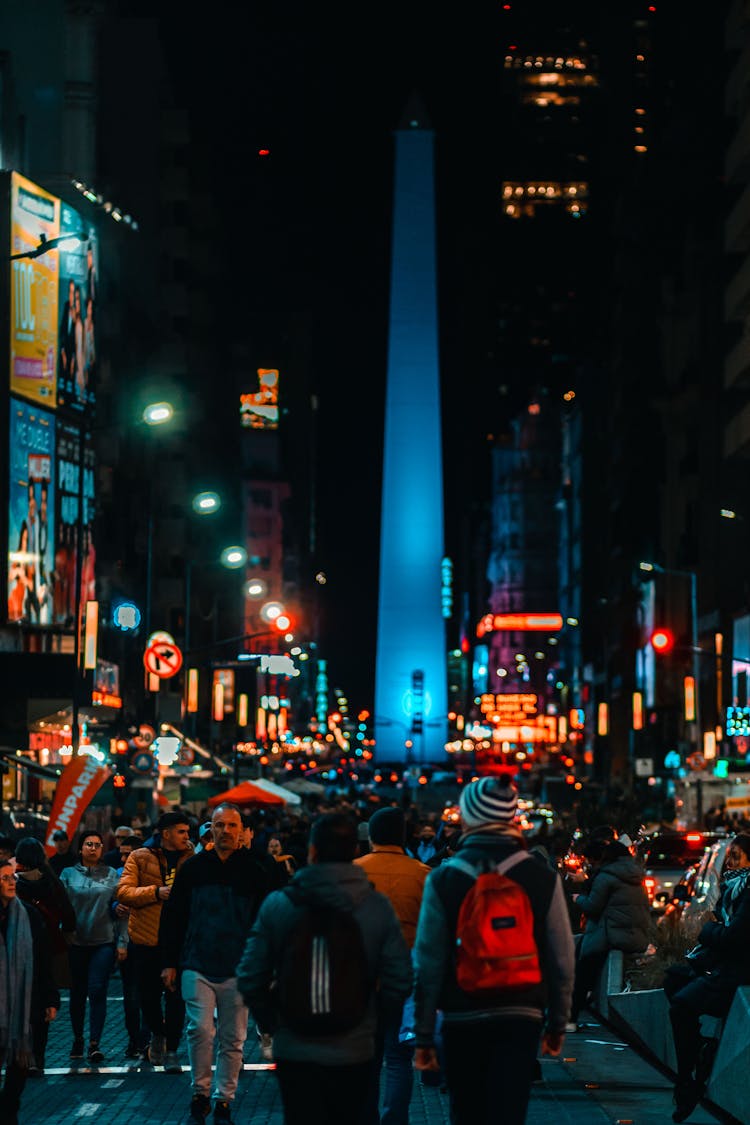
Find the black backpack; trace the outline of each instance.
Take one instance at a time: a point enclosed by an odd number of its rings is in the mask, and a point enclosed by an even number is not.
[[[362,933],[351,909],[309,902],[297,888],[290,886],[282,890],[295,904],[304,907],[286,941],[277,982],[279,1011],[282,1024],[297,1034],[315,1037],[341,1034],[357,1026],[366,1017],[372,986]]]

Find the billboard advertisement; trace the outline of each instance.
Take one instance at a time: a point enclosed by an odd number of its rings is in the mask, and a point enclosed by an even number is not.
[[[240,395],[240,417],[242,426],[255,429],[277,429],[279,421],[279,406],[278,399],[279,371],[274,369],[258,369],[257,373],[258,381],[258,390]]]
[[[55,582],[53,595],[55,623],[71,626],[75,620],[75,597],[76,569],[78,561],[80,433],[78,426],[58,419],[55,465],[56,498],[55,517]],[[84,470],[83,483],[81,605],[96,598],[95,581],[95,552],[92,533],[95,485],[94,470],[94,453],[89,443],[84,440]]]
[[[53,250],[36,258],[12,261],[10,285],[10,386],[11,391],[53,409],[56,404],[56,377],[58,310],[58,252]],[[49,239],[59,236],[60,200],[15,172],[11,176],[10,255],[20,254],[37,249],[42,235]]]
[[[54,466],[55,444],[55,415],[12,398],[10,406],[9,445],[9,491],[7,616],[9,622],[25,622],[37,624],[51,624],[53,620],[54,558],[56,498]]]
[[[97,355],[95,326],[97,318],[99,290],[98,283],[98,245],[92,231],[86,242],[77,242],[69,247],[62,245],[59,252],[58,326],[57,349],[57,404],[80,410],[95,402],[96,362]],[[83,218],[63,201],[60,208],[60,234],[83,232],[85,226]]]

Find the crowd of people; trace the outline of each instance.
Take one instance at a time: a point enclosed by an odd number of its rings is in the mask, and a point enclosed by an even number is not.
[[[525,838],[517,819],[518,793],[509,778],[485,777],[465,786],[457,813],[442,819],[388,804],[365,816],[345,801],[301,813],[247,814],[228,803],[195,817],[176,806],[154,824],[121,823],[107,840],[95,828],[82,828],[75,841],[56,831],[51,857],[36,838],[0,839],[0,1053],[5,1068],[0,1121],[13,1125],[28,1075],[43,1075],[49,1027],[60,1010],[60,990],[69,989],[70,1057],[96,1067],[108,1056],[108,988],[113,972],[121,976],[128,1057],[180,1074],[179,1050],[185,1042],[191,1074],[190,1123],[231,1121],[248,1028],[254,1029],[262,1056],[275,1064],[286,1125],[351,1122],[355,1125],[407,1125],[415,1077],[447,1089],[453,1125],[523,1124],[533,1082],[540,1077],[539,1055],[559,1056],[566,1033],[574,1033],[610,949],[643,954],[653,932],[648,900],[630,839],[606,824],[588,833],[581,870],[561,874],[558,841]],[[673,1120],[685,1121],[705,1090],[708,1063],[699,1027],[700,1014],[726,1015],[738,985],[750,982],[750,836],[738,834],[729,850],[719,904],[702,931],[699,949],[665,978],[679,1066]]]

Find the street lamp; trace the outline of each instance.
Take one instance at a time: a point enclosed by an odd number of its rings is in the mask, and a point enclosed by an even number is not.
[[[246,564],[248,556],[245,548],[237,545],[233,545],[224,549],[221,553],[220,560],[222,565],[230,569],[238,569]]]
[[[202,516],[214,514],[221,508],[221,498],[216,492],[210,491],[203,491],[194,496],[192,502],[192,507],[196,514]]]
[[[642,561],[638,564],[640,570],[647,573],[655,573],[688,578],[690,582],[691,624],[691,643],[693,674],[695,686],[695,723],[699,743],[702,736],[700,717],[700,702],[699,677],[700,673],[698,639],[697,616],[697,576],[695,572],[686,570],[667,568],[655,563]],[[697,749],[702,749],[698,744]]]
[[[154,474],[152,471],[149,475],[147,524],[147,556],[145,626],[146,635],[150,635],[151,623],[153,544],[153,488]],[[144,423],[150,427],[159,427],[167,423],[172,419],[174,412],[172,405],[168,402],[163,401],[149,404],[143,410],[142,419]]]
[[[144,422],[150,426],[159,426],[168,422],[172,419],[174,412],[172,405],[168,402],[158,402],[149,404],[144,409],[142,416]]]
[[[248,580],[244,588],[246,596],[253,599],[257,599],[266,595],[267,591],[267,584],[263,579],[257,578],[253,578]]]
[[[8,260],[13,261],[24,259],[35,259],[42,256],[51,250],[72,249],[84,242],[89,241],[89,236],[86,231],[70,232],[48,239],[44,233],[40,233],[38,246],[31,250],[18,253],[10,256]]]

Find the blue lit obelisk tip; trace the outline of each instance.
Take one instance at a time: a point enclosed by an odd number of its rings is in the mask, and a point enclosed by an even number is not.
[[[441,609],[441,562],[444,552],[443,477],[437,307],[433,135],[418,99],[413,97],[396,132],[389,333],[383,468],[375,707],[376,759],[382,762],[444,762],[447,725],[447,678],[445,629]]]

